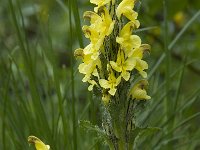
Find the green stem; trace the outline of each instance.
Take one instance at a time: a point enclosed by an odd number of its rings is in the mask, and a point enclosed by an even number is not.
[[[74,83],[74,75],[73,64],[74,66],[73,61],[73,57],[72,57],[71,57],[70,61],[71,65],[71,82],[72,80],[71,84],[72,82],[71,86],[72,102],[72,111],[73,127],[73,146],[74,150],[77,150],[77,137],[76,122],[76,116],[75,101],[75,94],[74,90],[75,92]],[[72,43],[72,13],[71,15],[72,7],[72,2],[70,0],[68,1],[69,13],[69,18],[70,34],[70,43],[69,41],[70,45],[71,55],[72,56],[73,56]]]
[[[167,11],[167,0],[163,0],[164,12],[163,11],[164,15],[164,47],[166,55],[166,81],[167,79],[165,91],[166,91],[165,110],[166,108],[166,120],[168,120],[170,116],[173,111],[171,105],[173,105],[173,104],[170,99],[171,99],[170,96],[170,81],[171,83],[170,78],[170,52],[168,46],[168,28]],[[168,134],[173,125],[171,122],[167,128],[167,132]],[[167,145],[167,149],[172,149],[171,145]],[[173,138],[173,133],[171,133],[170,136],[170,138]]]
[[[166,78],[167,80],[165,89],[167,94],[166,93],[165,109],[167,116],[166,114],[167,118],[165,119],[168,119],[169,114],[170,110],[169,112],[170,107],[168,106],[170,106],[169,99],[170,98],[169,95],[169,89],[170,85],[169,82],[170,84],[169,71],[170,71],[169,68],[170,54],[168,48],[168,38],[167,40],[168,35],[167,18],[167,7],[166,0],[163,0],[164,14],[164,47],[166,55],[166,68],[165,72]]]
[[[126,144],[123,139],[121,141],[120,139],[118,144],[119,146],[119,150],[126,150]]]

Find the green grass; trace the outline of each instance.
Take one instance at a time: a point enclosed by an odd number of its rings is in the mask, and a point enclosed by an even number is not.
[[[93,9],[88,2],[77,1],[71,1],[51,0],[42,2],[19,0],[14,1],[9,0],[0,2],[0,44],[1,48],[0,55],[0,144],[0,149],[26,150],[35,148],[27,143],[27,138],[30,134],[38,137],[46,143],[50,145],[53,150],[62,150],[67,149],[71,150],[94,149],[99,150],[108,149],[102,140],[97,138],[95,133],[86,131],[79,127],[78,121],[83,120],[89,120],[92,124],[96,124],[101,128],[101,103],[99,98],[93,96],[93,94],[87,91],[87,87],[81,80],[82,76],[77,71],[79,61],[74,59],[73,50],[79,47],[84,47],[88,42],[83,37],[81,29],[81,25],[85,24],[82,17],[84,11]],[[198,39],[200,38],[199,23],[200,9],[194,5],[200,6],[199,2],[193,5],[188,3],[191,1],[183,0],[190,8],[180,5],[177,9],[184,12],[186,17],[184,24],[179,27],[173,22],[173,15],[176,13],[176,8],[172,5],[170,0],[164,7],[165,13],[161,11],[163,7],[159,0],[156,1],[150,0],[141,2],[140,9],[140,19],[142,26],[136,33],[140,35],[145,42],[150,44],[152,48],[151,54],[147,59],[150,66],[148,71],[149,89],[149,94],[152,98],[141,112],[137,114],[138,125],[144,127],[158,127],[160,131],[144,133],[149,136],[138,135],[135,149],[148,149],[165,150],[169,149],[192,150],[199,149],[200,135],[199,122],[200,88],[199,84],[200,78],[199,69],[200,47]],[[155,19],[160,13],[162,17],[161,20]],[[160,34],[153,33],[158,29],[161,30]],[[175,13],[170,15],[169,10]],[[48,16],[45,21],[44,16]],[[182,1],[176,0],[177,3]]]

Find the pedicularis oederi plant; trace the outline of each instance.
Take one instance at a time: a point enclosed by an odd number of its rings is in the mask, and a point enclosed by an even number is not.
[[[89,25],[84,25],[82,29],[86,38],[90,39],[90,43],[84,48],[75,49],[75,58],[81,58],[82,62],[78,68],[80,73],[84,74],[83,82],[89,83],[88,90],[93,91],[94,95],[102,100],[102,130],[96,126],[93,126],[94,131],[98,132],[98,135],[104,139],[111,149],[117,149],[122,150],[134,148],[134,140],[140,131],[136,121],[136,111],[140,110],[142,105],[152,97],[147,95],[146,88],[148,86],[146,69],[148,69],[148,64],[143,58],[144,53],[149,51],[151,47],[147,44],[143,44],[139,36],[135,34],[133,34],[135,30],[139,28],[140,22],[137,20],[138,14],[134,9],[137,0],[90,0],[91,3],[96,5],[93,11],[86,11],[83,16],[85,20],[89,20]],[[84,121],[82,125],[91,129],[92,127],[91,123]]]

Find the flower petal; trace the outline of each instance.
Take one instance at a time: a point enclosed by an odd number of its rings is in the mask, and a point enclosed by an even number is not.
[[[87,73],[87,69],[86,71],[87,67],[87,64],[83,63],[81,63],[78,68],[80,73],[85,74]]]
[[[97,7],[95,7],[94,11],[97,12],[98,12],[98,10],[100,7],[106,5],[107,4],[112,0],[90,0],[90,3],[97,5]]]
[[[137,19],[138,15],[138,13],[134,11],[134,10],[129,7],[127,8],[123,11],[123,15],[127,17],[129,20],[134,21]],[[137,29],[139,27],[137,24]]]
[[[139,100],[142,99],[144,99],[147,100],[152,98],[146,94],[148,93],[144,90],[140,89],[136,89],[133,94],[133,97]]]
[[[127,8],[132,9],[133,9],[135,2],[135,0],[122,0],[122,1],[118,6],[116,10],[116,13],[119,20],[121,16],[124,12],[124,10],[125,12]]]
[[[118,65],[118,64],[113,61],[110,61],[110,64],[115,71],[120,72],[121,72],[121,69]]]
[[[121,75],[126,81],[128,81],[130,77],[130,73],[126,71],[124,72],[122,72]]]
[[[102,33],[103,31],[104,35],[106,35],[107,36],[111,34],[113,30],[115,21],[113,21],[111,15],[110,16],[109,12],[106,7],[101,7],[101,9],[99,10],[102,15],[103,25],[101,25],[105,27],[105,30],[101,30]]]
[[[49,145],[45,145],[40,139],[34,136],[29,136],[28,138],[28,142],[35,145],[36,150],[49,150],[50,148],[50,146]]]
[[[124,38],[120,37],[116,37],[116,42],[120,44],[121,46],[123,44],[124,40]]]
[[[147,73],[145,71],[141,71],[139,72],[140,74],[143,78],[147,78]]]
[[[124,68],[127,68],[125,69],[130,71],[133,70],[136,65],[136,59],[134,57],[130,57],[125,61]]]
[[[147,100],[151,98],[151,97],[147,95],[146,88],[148,84],[147,80],[142,80],[140,81],[134,85],[130,91],[130,97],[131,95],[132,99],[143,100]]]
[[[116,87],[121,81],[121,76],[119,76],[116,80]]]
[[[142,70],[147,69],[148,69],[148,65],[146,61],[139,59],[137,59],[137,67],[141,68]]]
[[[86,11],[86,13],[85,11],[83,15],[84,19],[89,19],[92,26],[93,25],[97,25],[101,24],[102,20],[102,19],[97,13],[90,11]]]
[[[90,83],[90,86],[88,88],[89,91],[92,91],[95,84],[96,85],[98,84],[93,80],[88,80],[88,83]]]
[[[91,74],[86,74],[82,80],[84,82],[88,82],[86,81],[90,80]]]
[[[116,92],[116,88],[111,88],[108,92],[113,96],[114,96]]]
[[[104,79],[100,79],[99,82],[100,86],[106,89],[110,88],[109,82],[108,81]]]
[[[135,35],[131,35],[130,40],[131,38],[131,44],[133,44],[132,47],[135,48],[139,48],[141,45],[141,40],[139,36]]]

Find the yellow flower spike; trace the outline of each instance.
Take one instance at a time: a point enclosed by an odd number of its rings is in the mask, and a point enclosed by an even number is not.
[[[97,5],[98,6],[93,9],[95,10],[93,11],[98,12],[98,9],[103,6],[109,3],[111,0],[90,0],[90,3]],[[112,0],[112,2],[113,2],[113,1]]]
[[[122,14],[128,18],[129,20],[133,21],[137,19],[138,13],[133,10],[136,0],[122,0],[122,1],[119,5],[116,10],[116,14],[119,20]]]
[[[133,86],[133,87],[130,91],[129,95],[130,95],[132,99],[141,100],[146,100],[151,99],[151,97],[147,95],[146,89],[148,85],[148,81],[146,80],[142,80],[140,81]]]
[[[102,26],[106,29],[101,31],[102,33],[103,34],[107,36],[111,34],[113,30],[115,22],[115,21],[112,20],[112,18],[109,13],[106,7],[103,7],[99,8],[99,12],[103,15],[101,15],[103,21],[103,25]]]
[[[110,66],[111,64],[112,68],[118,72],[121,72],[121,75],[120,76],[126,80],[127,81],[128,81],[130,77],[130,73],[127,71],[129,71],[133,70],[136,65],[136,59],[133,57],[132,57],[125,59],[124,52],[119,50],[118,53],[117,57],[117,61],[116,62],[112,61],[110,61]]]
[[[119,37],[116,38],[116,42],[120,44],[122,49],[126,52],[127,55],[131,50],[135,48],[139,48],[141,45],[141,41],[140,37],[136,35],[132,35],[132,30],[136,24],[134,22],[130,22],[126,24],[122,29],[119,34]]]
[[[28,138],[28,142],[35,145],[36,150],[50,150],[50,146],[49,145],[45,145],[40,139],[34,136],[29,136]]]
[[[111,69],[110,67],[109,72],[110,72],[109,75],[108,80],[103,79],[99,79],[99,82],[100,86],[104,88],[105,89],[109,89],[108,93],[109,91],[109,95],[110,93],[113,97],[115,95],[117,88],[116,90],[117,85],[121,82],[121,77],[120,75],[117,79],[115,76],[112,70]]]

